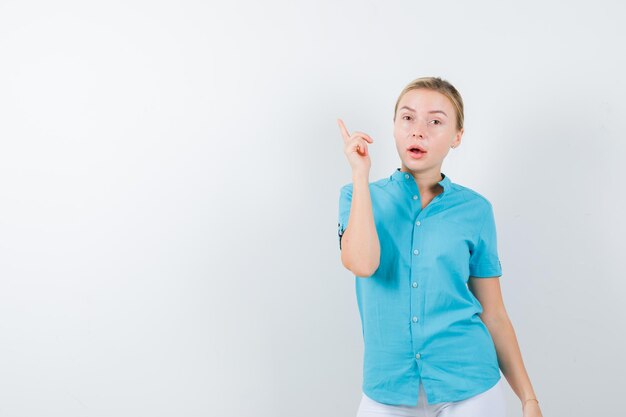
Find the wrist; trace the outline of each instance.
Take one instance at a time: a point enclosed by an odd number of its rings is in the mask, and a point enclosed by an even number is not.
[[[525,406],[530,403],[536,403],[538,405],[539,402],[538,401],[536,398],[532,397],[533,398],[528,398],[522,401],[522,408],[524,409]]]
[[[365,171],[353,171],[352,176],[353,182],[358,182],[360,181],[369,182],[369,172]]]

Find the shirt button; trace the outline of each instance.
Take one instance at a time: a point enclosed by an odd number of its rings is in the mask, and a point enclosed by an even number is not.
[[[412,252],[416,255],[419,253],[419,250],[416,249]]]
[[[415,355],[416,359],[420,359],[421,357],[422,356],[418,353]]]
[[[418,317],[414,316],[413,316],[412,320],[413,322],[417,322],[418,321]]]
[[[407,174],[405,174],[405,178],[408,179],[409,177],[409,175]]]
[[[418,284],[417,282],[413,282],[412,285],[413,288],[415,288],[419,285]]]
[[[414,195],[413,198],[415,200],[417,200],[419,198],[418,195]]]
[[[420,226],[421,222],[419,221],[417,221],[416,224],[418,226]]]

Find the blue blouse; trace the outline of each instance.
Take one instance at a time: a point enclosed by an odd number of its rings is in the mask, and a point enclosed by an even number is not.
[[[421,378],[429,404],[463,400],[488,390],[500,380],[501,374],[492,337],[480,317],[483,307],[467,286],[469,277],[497,277],[502,275],[497,249],[496,227],[491,203],[477,192],[453,182],[444,173],[439,183],[444,189],[423,210],[419,190],[411,174],[397,168],[391,176],[369,183],[374,218],[381,249],[380,265],[371,277],[355,277],[355,286],[364,343],[363,380],[362,391],[371,398],[385,404],[415,406],[418,401],[419,383]],[[348,223],[353,187],[351,183],[341,186],[339,204],[339,244],[341,249],[341,237]]]

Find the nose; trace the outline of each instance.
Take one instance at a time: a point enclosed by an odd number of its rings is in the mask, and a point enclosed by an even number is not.
[[[425,135],[424,136],[423,131],[425,128],[420,123],[416,123],[413,128],[412,137],[414,138],[418,138],[423,139]]]

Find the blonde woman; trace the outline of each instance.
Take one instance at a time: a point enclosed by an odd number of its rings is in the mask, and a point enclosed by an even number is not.
[[[363,333],[364,351],[362,395],[357,417],[409,416],[456,417],[505,417],[504,376],[520,400],[524,417],[542,417],[538,402],[525,369],[515,333],[504,306],[499,281],[502,271],[497,249],[497,238],[493,208],[489,200],[477,192],[454,182],[440,170],[448,151],[461,145],[464,117],[462,98],[454,86],[438,77],[422,77],[411,82],[401,92],[394,109],[394,137],[401,165],[387,177],[369,183],[370,159],[367,146],[375,141],[364,132],[349,132],[340,118],[338,122],[344,142],[344,151],[352,170],[352,182],[340,189],[338,233],[342,264],[355,275],[356,292]]]

